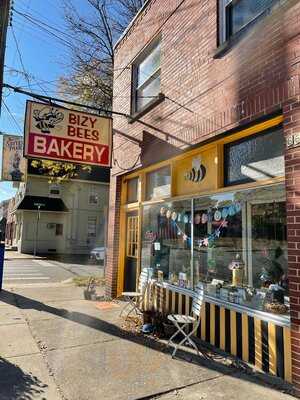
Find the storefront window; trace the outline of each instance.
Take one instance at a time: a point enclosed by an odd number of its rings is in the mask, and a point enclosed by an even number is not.
[[[139,178],[137,177],[135,178],[133,178],[127,181],[127,203],[133,203],[138,201],[138,188]]]
[[[187,200],[168,203],[145,206],[143,216],[142,249],[142,268],[147,267],[153,268],[154,272],[170,283],[185,287],[191,288],[191,200]]]
[[[232,142],[224,146],[225,170],[225,186],[240,184],[247,182],[269,179],[280,176],[284,176],[284,137],[282,128],[278,128],[247,138]]]
[[[142,267],[152,267],[155,275],[168,282],[182,287],[191,288],[200,281],[205,284],[207,295],[226,301],[265,311],[275,312],[284,314],[288,312],[287,245],[285,194],[284,185],[274,185],[266,187],[223,193],[186,200],[144,206],[142,238]]]
[[[165,197],[169,197],[171,194],[171,171],[169,166],[167,166],[151,172],[146,175],[146,200],[151,200]]]
[[[194,228],[194,263],[195,283],[199,280],[209,282],[215,279],[225,282],[229,282],[231,274],[227,267],[234,258],[238,255],[241,259],[244,257],[243,240],[243,212],[244,204],[239,201],[235,193],[228,193],[220,195],[195,199],[194,203],[195,207]],[[243,284],[246,283],[246,274],[243,278]]]

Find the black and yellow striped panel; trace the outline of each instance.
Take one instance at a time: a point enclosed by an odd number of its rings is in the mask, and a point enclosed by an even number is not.
[[[291,383],[291,349],[290,328],[276,325],[270,322],[264,321],[252,316],[232,310],[230,310],[225,307],[206,302],[201,309],[201,320],[197,334],[199,338],[245,361],[253,364],[258,368],[268,373],[278,376]],[[155,296],[159,297],[155,303],[155,310],[182,314],[192,314],[192,298],[191,296],[167,289],[160,288],[159,294],[156,290]]]

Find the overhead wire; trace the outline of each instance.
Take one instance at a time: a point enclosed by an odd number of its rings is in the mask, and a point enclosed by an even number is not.
[[[22,130],[21,126],[20,125],[10,110],[4,99],[2,97],[2,102],[9,115],[15,124],[18,129],[21,135],[23,133]]]
[[[42,21],[40,21],[33,17],[15,10],[17,13],[25,18],[30,22],[38,27],[38,28],[42,30],[42,29],[48,34],[52,35],[69,47],[74,48],[73,46],[72,46],[61,37],[57,35],[40,25],[41,22],[45,25],[54,30],[60,34],[66,37],[70,37],[70,35],[69,35],[57,28],[51,26]],[[177,105],[178,105],[179,108],[183,108],[188,111],[192,113],[201,115],[194,111],[189,108],[188,108],[183,104],[179,103],[178,101],[173,99],[169,96],[165,94],[165,98]],[[126,69],[127,69],[131,68],[128,66],[124,66],[126,67],[115,69],[116,70],[121,70],[122,72]],[[179,109],[175,110],[171,113],[171,114],[177,111]],[[120,145],[120,147],[125,144],[125,143]],[[150,96],[154,98],[157,96]],[[205,119],[202,114],[201,117]],[[167,116],[163,118],[164,119],[168,118],[167,117]],[[117,94],[114,98],[118,97]],[[79,42],[83,43],[82,41]],[[73,36],[72,39],[74,39]],[[179,94],[182,95],[182,93]],[[117,149],[119,148],[118,146]]]
[[[16,47],[20,62],[20,64],[22,68],[26,81],[27,80],[30,90],[32,90],[30,86],[29,76],[27,72],[26,71],[23,61],[20,49],[16,37],[13,26],[11,26],[11,30],[12,34]]]

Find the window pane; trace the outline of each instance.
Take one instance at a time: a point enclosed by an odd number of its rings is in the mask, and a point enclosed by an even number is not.
[[[225,164],[225,185],[232,185],[252,181],[256,181],[264,179],[268,179],[284,175],[284,158],[283,154],[284,150],[284,138],[282,129],[276,129],[276,130],[262,134],[256,135],[249,139],[237,141],[224,146]]]
[[[151,267],[155,272],[162,271],[164,279],[173,284],[179,285],[183,287],[191,287],[191,200],[181,201],[145,206],[143,216],[142,243],[142,268]]]
[[[240,0],[233,3],[231,7],[231,33],[233,34],[237,32],[258,16],[275,2],[274,0]]]
[[[63,224],[56,224],[56,236],[60,236],[63,235]]]
[[[225,194],[202,198],[195,200],[194,235],[194,259],[195,283],[199,280],[210,282],[215,278],[223,281],[229,283],[231,282],[231,272],[227,267],[238,254],[242,260],[244,256],[243,241],[243,215],[242,210],[243,206],[236,198],[234,193]],[[244,276],[243,283],[246,284],[246,276]]]
[[[137,177],[138,178],[134,178],[127,181],[127,203],[131,203],[139,201],[138,200],[138,186],[139,178]]]
[[[96,217],[88,217],[88,224],[87,228],[88,232],[88,237],[96,237],[96,225],[97,221]]]
[[[147,84],[137,91],[136,99],[137,103],[137,110],[140,110],[145,107],[145,106],[156,98],[160,92],[160,75],[158,75],[155,79],[151,79]]]
[[[146,200],[151,200],[157,198],[168,197],[171,193],[171,176],[170,167],[168,166],[155,171],[151,172],[146,175]]]
[[[251,206],[251,227],[253,278],[253,286],[257,288],[268,283],[281,283],[287,290],[287,250],[286,211],[285,202],[274,202],[268,203],[255,204]]]
[[[157,45],[151,52],[138,66],[138,87],[139,87],[152,76],[155,71],[160,67],[160,43],[157,44]]]
[[[282,184],[254,189],[220,194],[194,199],[194,284],[200,281],[206,283],[206,293],[210,296],[263,311],[272,311],[273,303],[282,307],[282,313],[288,313],[288,307],[288,291],[287,268],[287,244],[285,190]],[[281,301],[270,298],[270,285],[277,285],[276,287],[282,295]]]

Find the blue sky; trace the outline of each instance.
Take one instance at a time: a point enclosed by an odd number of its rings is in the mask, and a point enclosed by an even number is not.
[[[14,0],[14,7],[16,11],[29,15],[39,21],[39,24],[43,25],[44,29],[34,25],[16,12],[13,13],[12,26],[8,28],[4,75],[4,82],[12,85],[21,87],[29,91],[55,96],[57,79],[68,71],[68,64],[70,64],[69,50],[67,46],[58,39],[48,34],[45,30],[47,28],[46,24],[67,33],[67,28],[63,17],[62,0]],[[4,89],[3,100],[10,111],[10,114],[3,103],[0,122],[0,131],[4,133],[23,135],[23,127],[26,96]],[[0,182],[0,201],[13,196],[15,192],[10,182]],[[73,0],[82,13],[87,11],[85,0]],[[23,73],[23,65],[26,73],[30,75],[29,81],[30,87],[26,78]],[[56,33],[67,41],[69,37]],[[17,49],[16,40],[21,56],[21,61]]]

